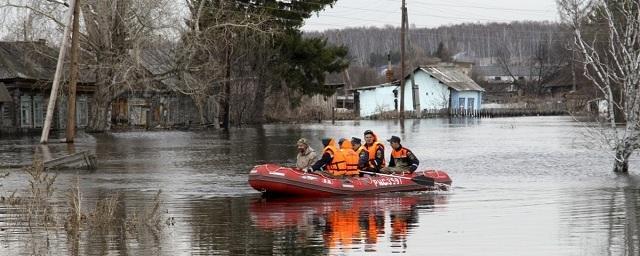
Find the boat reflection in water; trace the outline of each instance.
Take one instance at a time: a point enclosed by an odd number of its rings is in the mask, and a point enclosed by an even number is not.
[[[274,199],[270,198],[257,200],[251,204],[250,210],[252,222],[260,229],[274,233],[274,237],[281,237],[286,241],[274,241],[274,246],[282,245],[287,248],[315,247],[322,250],[310,250],[320,254],[332,253],[365,252],[404,252],[407,248],[407,241],[411,233],[419,224],[419,212],[444,210],[447,202],[448,195],[423,193],[424,194],[385,194],[369,197],[292,198],[284,198]]]

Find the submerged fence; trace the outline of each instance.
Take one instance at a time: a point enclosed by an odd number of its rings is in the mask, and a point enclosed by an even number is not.
[[[477,109],[450,108],[436,109],[425,109],[419,113],[415,111],[406,111],[404,116],[410,118],[427,118],[450,117],[466,117],[483,118],[504,117],[527,116],[567,115],[569,112],[565,103],[540,103],[538,104],[519,104],[518,106],[500,107],[496,107]],[[398,115],[398,111],[386,111],[367,117],[370,119],[395,119]]]
[[[565,115],[568,113],[566,109],[549,109],[527,108],[487,108],[489,109],[472,110],[456,109],[452,109],[449,114],[449,116],[456,117],[477,117],[484,118],[501,117],[524,116],[537,116],[560,115]]]
[[[431,109],[423,110],[420,114],[419,118],[442,117],[475,117],[484,118],[501,117],[524,116],[537,116],[560,115],[564,115],[568,114],[566,104],[562,103],[541,103],[537,104],[523,104],[519,106],[511,107],[497,107],[477,109],[464,109],[460,108],[444,109]]]

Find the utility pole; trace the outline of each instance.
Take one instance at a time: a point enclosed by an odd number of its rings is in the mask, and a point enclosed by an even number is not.
[[[353,88],[348,71],[348,69],[344,69],[346,70],[343,70],[344,96],[343,105],[342,103],[342,108],[346,108],[346,103],[348,96],[348,92],[352,90]]]
[[[399,119],[404,120],[404,94],[405,88],[404,84],[405,68],[405,42],[406,24],[405,19],[406,21],[406,9],[405,0],[402,0],[402,4],[401,11],[402,9],[401,32],[401,36],[400,40],[401,46],[401,68],[400,77],[400,106]]]
[[[232,48],[231,39],[233,35],[229,28],[224,28],[224,41],[225,45],[224,52],[225,56],[224,75],[225,79],[224,79],[222,91],[223,93],[222,107],[223,113],[223,131],[229,131],[230,127],[230,112],[231,90],[230,88],[231,84],[231,58]],[[221,9],[224,10],[224,0],[221,3]]]
[[[231,91],[230,87],[231,79],[231,44],[229,41],[231,36],[230,36],[228,31],[225,31],[226,44],[225,51],[225,80],[223,86],[223,92],[224,96],[223,105],[223,129],[228,132],[230,128],[230,111]]]
[[[409,70],[410,74],[411,89],[412,95],[413,109],[415,113],[417,118],[421,118],[421,111],[419,95],[419,86],[415,83],[414,68],[420,68],[420,64],[414,60],[413,63],[416,63],[417,66],[415,67],[411,65]],[[415,58],[415,53],[413,50],[412,44],[411,37],[410,33],[407,33],[407,45],[411,53]],[[408,31],[409,28],[408,15],[405,15],[405,27]]]
[[[56,69],[49,99],[48,104],[45,122],[43,127],[42,134],[40,142],[44,144],[48,143],[48,138],[54,111],[60,79],[62,72],[63,66],[67,45],[68,40],[70,32],[69,27],[71,26],[73,13],[75,8],[75,0],[70,0],[70,8],[67,15],[66,19],[66,23],[60,48],[57,63]]]
[[[73,25],[71,48],[70,57],[71,55],[71,62],[70,81],[68,90],[67,115],[66,138],[66,143],[72,143],[74,142],[76,123],[76,87],[78,80],[78,73],[79,37],[80,36],[79,31],[80,0],[76,0],[75,4],[73,7]]]

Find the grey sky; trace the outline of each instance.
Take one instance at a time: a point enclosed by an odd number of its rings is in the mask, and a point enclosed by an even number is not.
[[[437,27],[442,25],[466,23],[508,22],[518,20],[531,20],[540,21],[544,20],[557,21],[558,17],[555,0],[481,0],[477,1],[469,0],[444,1],[440,0],[406,0],[408,11],[409,23],[419,27]],[[381,27],[388,25],[399,26],[401,17],[400,12],[401,0],[338,0],[336,5],[307,20],[303,30],[310,31],[349,27],[374,26]]]

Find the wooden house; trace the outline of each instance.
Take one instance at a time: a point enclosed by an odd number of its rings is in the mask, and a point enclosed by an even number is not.
[[[111,122],[112,128],[161,128],[184,127],[200,122],[197,109],[192,99],[188,96],[174,91],[175,85],[181,81],[171,75],[174,61],[172,52],[165,48],[156,48],[154,49],[146,49],[138,53],[139,65],[137,73],[128,87],[122,90],[111,105]],[[210,122],[214,118],[206,116]],[[205,111],[212,114],[216,111]]]
[[[46,113],[46,108],[56,67],[58,52],[57,50],[47,46],[45,40],[35,42],[0,42],[0,132],[6,133],[36,131],[42,128]],[[89,103],[94,91],[94,84],[93,72],[88,72],[88,67],[83,66],[80,71],[79,81],[77,88],[76,125],[81,128],[88,124]],[[66,113],[67,105],[64,93],[58,98],[52,129],[63,129],[66,125]],[[68,80],[63,77],[63,81]]]

